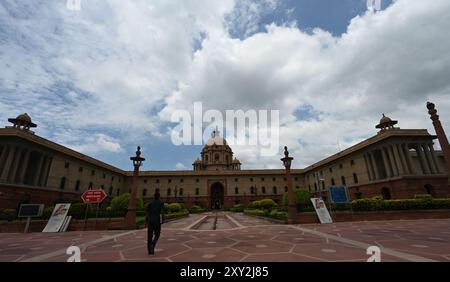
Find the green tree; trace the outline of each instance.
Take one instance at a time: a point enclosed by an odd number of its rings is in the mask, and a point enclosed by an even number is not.
[[[130,198],[131,197],[130,193],[126,193],[118,196],[116,196],[112,199],[110,207],[112,212],[117,212],[121,211],[122,212],[126,212],[128,209]],[[136,205],[136,210],[139,211],[143,210],[143,201],[141,198],[137,198]]]
[[[298,189],[295,189],[294,192],[295,205],[299,208],[302,209],[308,209],[312,207],[311,198],[311,194],[308,189],[302,188]],[[288,194],[286,191],[283,196],[283,203],[284,205],[288,205]]]

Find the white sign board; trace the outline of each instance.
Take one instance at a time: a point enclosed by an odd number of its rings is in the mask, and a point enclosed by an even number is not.
[[[66,220],[66,217],[68,213],[71,204],[57,204],[54,209],[52,214],[46,226],[42,232],[59,232],[61,229]]]
[[[332,219],[329,213],[324,201],[322,199],[318,198],[311,198],[311,200],[317,215],[319,219],[322,224],[326,224],[333,223]]]

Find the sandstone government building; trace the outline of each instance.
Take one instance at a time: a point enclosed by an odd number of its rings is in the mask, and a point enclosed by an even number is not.
[[[429,134],[425,129],[401,129],[394,126],[398,123],[384,115],[377,127],[379,131],[376,135],[349,148],[303,169],[295,169],[291,171],[294,188],[306,188],[316,195],[327,196],[326,190],[331,186],[347,186],[352,199],[380,196],[386,199],[411,198],[418,194],[430,194],[434,197],[449,197],[447,164],[441,151],[435,150],[433,146],[436,136]],[[37,126],[26,113],[9,120],[13,125],[0,129],[0,208],[18,208],[21,203],[40,203],[51,205],[57,202],[69,202],[80,201],[80,196],[86,189],[101,188],[109,195],[109,200],[114,196],[129,192],[131,188],[133,172],[120,169],[38,136],[31,129]],[[139,176],[138,195],[146,201],[150,200],[155,192],[159,191],[164,201],[171,202],[183,202],[188,207],[197,204],[209,209],[226,208],[238,203],[245,204],[256,199],[271,198],[280,203],[287,186],[284,169],[241,170],[241,164],[223,138],[217,131],[204,147],[198,160],[193,163],[193,169],[189,171],[142,171]]]

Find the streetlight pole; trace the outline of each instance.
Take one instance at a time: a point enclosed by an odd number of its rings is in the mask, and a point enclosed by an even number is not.
[[[133,162],[134,169],[132,183],[131,192],[128,210],[125,219],[125,224],[127,229],[135,229],[136,227],[136,211],[137,193],[138,179],[139,173],[139,169],[145,159],[140,156],[141,154],[140,148],[138,145],[136,153],[136,156],[130,158]]]
[[[281,159],[285,168],[286,177],[288,188],[288,224],[292,224],[296,223],[296,215],[297,213],[295,203],[293,187],[291,174],[290,171],[291,166],[293,158],[289,157],[289,153],[287,149],[287,145],[286,147],[285,145],[284,152],[285,157]]]

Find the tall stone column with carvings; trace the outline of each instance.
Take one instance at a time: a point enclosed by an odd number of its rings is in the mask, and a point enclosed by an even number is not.
[[[439,119],[439,114],[438,116],[437,111],[435,108],[435,104],[428,102],[427,105],[432,122],[433,120],[433,125],[435,129],[440,145],[447,163],[447,168],[449,175],[450,173],[450,145],[445,133],[445,132]],[[448,184],[450,188],[450,176],[448,179]]]

